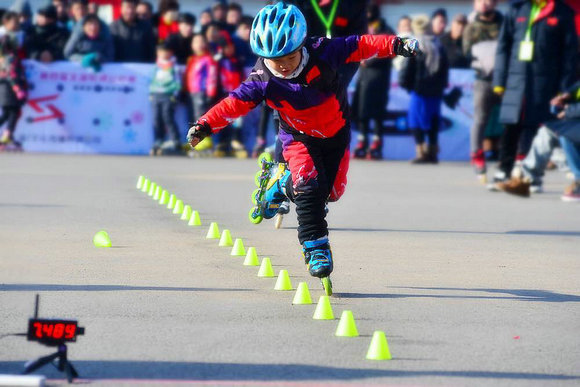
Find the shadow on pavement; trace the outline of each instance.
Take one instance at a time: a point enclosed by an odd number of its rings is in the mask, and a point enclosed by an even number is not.
[[[342,228],[329,228],[329,231],[342,232],[391,232],[414,233],[431,233],[454,234],[465,234],[498,235],[523,235],[546,236],[565,236],[580,237],[580,231],[558,231],[550,230],[552,231],[542,230],[518,230],[502,232],[471,231],[451,230],[421,230],[399,229],[369,228]]]
[[[580,302],[580,296],[553,292],[541,290],[521,289],[502,289],[468,288],[451,288],[407,287],[394,286],[389,288],[405,289],[424,290],[451,291],[462,292],[479,292],[499,294],[506,294],[506,296],[465,295],[447,294],[409,294],[387,293],[337,293],[336,296],[340,298],[351,298],[355,299],[376,298],[424,298],[475,299],[498,300],[513,300],[543,302]]]
[[[106,285],[71,285],[49,284],[0,284],[0,291],[188,291],[192,292],[233,291],[254,291],[251,289],[209,288],[181,287],[167,287],[145,286]]]
[[[580,380],[580,376],[560,374],[470,370],[460,371],[438,370],[423,370],[419,371],[407,370],[385,369],[341,368],[300,364],[259,364],[180,362],[134,361],[75,361],[71,359],[82,378],[99,379],[138,379],[171,380],[202,380],[225,381],[289,381],[312,380],[347,380],[389,377],[448,377],[535,380]],[[0,373],[19,373],[22,369],[24,362],[10,361],[0,361]],[[47,367],[42,374],[48,377],[63,378],[56,371]],[[388,363],[390,368],[396,363],[396,359]]]

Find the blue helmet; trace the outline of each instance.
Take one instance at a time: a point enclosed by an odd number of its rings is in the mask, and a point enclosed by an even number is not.
[[[268,5],[261,9],[254,19],[252,26],[250,37],[251,48],[256,55],[267,58],[278,58],[289,54],[301,47],[306,38],[307,32],[307,26],[305,17],[299,9],[293,5],[278,2],[276,5]]]

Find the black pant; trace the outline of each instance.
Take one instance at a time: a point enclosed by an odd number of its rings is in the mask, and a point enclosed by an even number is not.
[[[154,141],[159,144],[163,141],[166,135],[167,135],[170,140],[178,142],[180,141],[180,135],[174,118],[176,103],[170,95],[162,94],[151,94],[154,120]]]
[[[358,128],[361,135],[365,137],[365,139],[367,138],[368,134],[370,131],[370,125],[371,119],[367,118],[365,119],[360,119],[358,123]],[[375,135],[381,137],[381,136],[383,132],[383,123],[382,119],[378,118],[380,119],[373,119],[375,125],[372,132]]]
[[[429,145],[433,146],[437,146],[438,142],[439,128],[441,117],[437,116],[431,119],[430,128],[427,132],[427,136],[429,143]],[[426,138],[424,130],[420,129],[410,129],[414,134],[416,144],[419,145],[424,143]]]
[[[520,153],[527,154],[531,146],[534,137],[537,132],[538,128],[537,126],[518,124],[505,125],[505,129],[500,139],[500,148],[499,157],[500,161],[499,168],[508,177],[509,177],[514,166],[518,150],[518,144],[520,147]],[[520,143],[520,137],[522,141]]]
[[[7,121],[7,129],[12,137],[15,130],[21,111],[21,106],[2,106],[2,114],[0,117],[0,126],[4,125]]]
[[[348,149],[350,138],[350,130],[347,125],[334,137],[327,139],[316,138],[304,135],[293,135],[294,141],[289,145],[285,143],[284,155],[288,162],[292,176],[288,181],[286,189],[289,199],[295,203],[298,217],[298,237],[301,244],[306,241],[315,240],[328,235],[328,226],[325,219],[326,215],[325,206],[328,201],[336,201],[343,194],[346,183],[346,175],[348,168],[348,158],[345,168],[341,169],[339,175],[339,168]],[[309,177],[314,166],[317,175],[313,178]],[[336,187],[335,182],[341,187]]]

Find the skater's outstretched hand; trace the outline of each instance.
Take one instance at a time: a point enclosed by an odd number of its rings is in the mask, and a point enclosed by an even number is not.
[[[406,37],[397,37],[395,41],[394,48],[395,54],[400,56],[407,57],[415,57],[421,53],[418,40],[414,38]]]
[[[211,134],[211,129],[207,123],[203,122],[204,123],[195,123],[189,130],[187,136],[187,140],[191,147],[194,148],[200,142],[205,138]]]

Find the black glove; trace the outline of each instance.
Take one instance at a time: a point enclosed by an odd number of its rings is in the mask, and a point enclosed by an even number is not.
[[[189,130],[187,136],[187,140],[192,148],[196,146],[201,141],[212,133],[211,128],[206,122],[196,122]]]
[[[414,57],[421,53],[417,39],[411,38],[400,37],[396,37],[394,47],[395,54],[400,56],[407,57]]]

